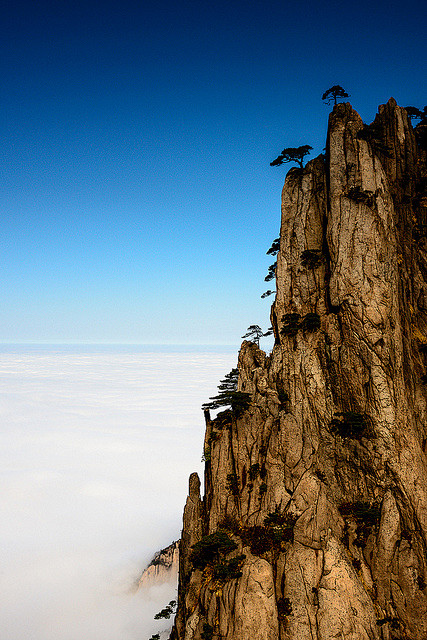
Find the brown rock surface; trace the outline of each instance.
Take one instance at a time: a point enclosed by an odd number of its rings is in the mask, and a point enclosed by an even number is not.
[[[228,410],[212,421],[207,414],[205,449],[205,497],[200,500],[198,479],[192,475],[180,550],[179,607],[171,638],[178,640],[294,640],[427,639],[427,529],[426,408],[427,298],[425,152],[419,150],[406,112],[391,99],[379,112],[373,124],[367,127],[349,104],[337,104],[330,116],[326,155],[309,162],[304,169],[290,169],[283,189],[280,250],[277,262],[277,293],[271,314],[276,343],[269,357],[252,342],[244,342],[239,355],[239,390],[252,394],[250,407],[238,417]],[[236,546],[223,552],[211,536],[222,531]],[[191,549],[202,540],[204,561],[195,568]],[[311,265],[301,257],[311,251]]]

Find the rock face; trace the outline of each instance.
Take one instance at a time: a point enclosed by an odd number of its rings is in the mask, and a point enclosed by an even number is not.
[[[373,124],[366,126],[350,104],[337,104],[330,116],[326,153],[299,169],[290,169],[283,189],[280,246],[277,263],[277,292],[271,313],[276,343],[269,357],[252,342],[244,342],[239,355],[239,390],[252,394],[250,407],[238,415],[226,410],[213,420],[206,414],[205,464],[205,495],[201,500],[197,475],[191,475],[180,552],[179,604],[172,640],[302,640],[427,639],[427,417],[426,413],[427,303],[427,206],[425,150],[419,149],[406,112],[391,99],[379,112]]]
[[[163,549],[156,553],[154,557],[142,574],[138,581],[138,587],[148,587],[166,582],[170,582],[176,579],[178,574],[179,556],[179,541],[176,541],[164,549]]]

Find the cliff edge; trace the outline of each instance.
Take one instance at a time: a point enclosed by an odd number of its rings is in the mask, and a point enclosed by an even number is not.
[[[290,169],[283,188],[280,245],[277,263],[277,294],[270,314],[276,342],[269,357],[252,342],[243,342],[239,356],[239,390],[251,394],[250,407],[238,414],[226,410],[213,419],[206,413],[205,463],[205,495],[201,499],[199,478],[192,473],[180,546],[179,601],[171,640],[310,640],[427,639],[427,426],[426,417],[427,315],[427,176],[425,151],[419,147],[406,112],[392,99],[380,108],[373,124],[365,125],[349,103],[336,105],[330,115],[326,152],[300,169]]]

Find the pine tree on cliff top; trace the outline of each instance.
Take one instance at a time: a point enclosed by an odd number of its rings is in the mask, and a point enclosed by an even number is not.
[[[333,100],[334,106],[337,104],[337,99],[343,99],[351,96],[339,85],[335,85],[330,88],[324,92],[322,96],[322,100],[327,104],[331,104]]]
[[[311,145],[304,145],[294,148],[290,147],[288,148],[284,148],[279,156],[274,160],[270,164],[270,166],[279,166],[285,163],[294,162],[298,164],[301,169],[303,168],[303,160],[305,156],[309,154],[312,149]]]

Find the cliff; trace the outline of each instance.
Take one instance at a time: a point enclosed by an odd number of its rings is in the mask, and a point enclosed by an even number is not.
[[[169,546],[157,552],[147,567],[141,575],[138,581],[138,588],[143,587],[148,587],[166,582],[171,582],[177,579],[178,574],[179,556],[179,542],[172,542]]]
[[[201,499],[198,475],[191,475],[180,546],[179,600],[172,640],[329,640],[398,639],[427,640],[427,471],[426,467],[427,249],[425,234],[427,227],[426,154],[418,145],[406,113],[393,99],[381,106],[373,125],[366,126],[350,104],[337,104],[330,115],[326,152],[300,169],[289,170],[282,194],[282,217],[277,270],[277,292],[271,313],[276,343],[269,357],[252,342],[243,342],[239,356],[239,390],[251,394],[250,407],[240,413],[225,410],[214,420],[206,413],[205,463],[205,496]]]

